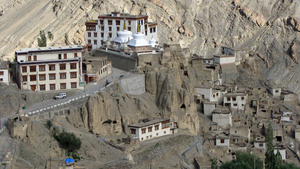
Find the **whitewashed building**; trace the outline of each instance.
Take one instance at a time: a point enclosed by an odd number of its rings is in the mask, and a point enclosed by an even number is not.
[[[247,94],[245,93],[228,93],[224,95],[223,102],[223,106],[229,107],[240,110],[244,110],[245,108],[247,98]]]
[[[219,124],[217,125],[223,128],[230,128],[228,127],[232,126],[232,113],[230,109],[226,108],[216,108],[212,113],[212,120],[213,122]]]
[[[254,146],[255,148],[260,149],[266,149],[266,146],[265,137],[256,137],[255,139]]]
[[[268,90],[272,95],[274,97],[280,97],[281,93],[281,88],[279,87],[271,87],[273,88],[269,88]]]
[[[36,91],[63,90],[61,89],[77,89],[81,88],[80,85],[84,80],[82,76],[82,56],[83,48],[80,46],[64,46],[60,47],[51,47],[29,48],[25,48],[15,52],[16,68],[16,81],[20,88],[20,89]]]
[[[164,118],[166,119],[155,119],[148,122],[130,125],[128,126],[133,137],[138,139],[141,141],[142,141],[170,134],[170,119]]]
[[[235,56],[233,55],[214,55],[214,62],[218,64],[230,64],[234,63],[235,65]]]
[[[0,82],[2,82],[8,85],[9,85],[10,79],[9,68],[9,64],[7,64],[8,62],[3,61],[1,62],[0,63]]]
[[[217,102],[222,99],[222,91],[220,90],[216,90],[210,87],[200,86],[198,86],[194,88],[194,92],[195,94],[200,96],[201,99],[205,99],[210,102]]]
[[[224,146],[229,147],[230,143],[230,140],[228,136],[217,136],[216,139],[216,146]]]
[[[91,19],[91,20],[85,23],[86,27],[86,31],[85,40],[87,46],[89,50],[98,48],[108,41],[114,41],[119,39],[117,33],[124,30],[124,21],[125,23],[125,30],[131,31],[133,33],[137,33],[137,29],[138,25],[141,33],[145,35],[145,39],[148,43],[152,39],[157,40],[157,23],[148,21],[148,15],[131,15],[127,13],[111,12],[111,14],[101,15],[95,20]],[[124,41],[128,41],[127,39]]]
[[[279,151],[282,157],[282,161],[283,159],[285,162],[286,158],[286,148],[283,146],[274,146],[274,153],[276,156],[277,152],[278,151]]]

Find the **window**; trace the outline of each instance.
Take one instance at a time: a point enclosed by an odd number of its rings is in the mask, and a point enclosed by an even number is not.
[[[244,97],[241,97],[241,100],[244,100]]]
[[[27,72],[27,67],[25,65],[23,68],[22,66],[22,70],[23,74],[25,72]]]
[[[0,78],[0,81],[3,81],[3,78]]]
[[[44,91],[45,89],[45,85],[40,85],[40,91]]]
[[[108,20],[108,25],[112,25],[112,20]]]
[[[23,82],[27,82],[27,76],[22,76]]]
[[[60,79],[66,79],[66,73],[60,73]]]
[[[128,21],[128,25],[131,25],[131,21]]]
[[[241,105],[244,106],[244,104]]]
[[[61,83],[60,85],[60,89],[66,89],[66,83]]]
[[[143,20],[141,20],[141,25],[143,25]]]
[[[46,75],[45,74],[41,74],[40,76],[39,74],[39,80],[42,81],[46,80]]]
[[[158,134],[160,133],[156,133],[156,136],[160,135]]]
[[[236,101],[236,97],[232,97],[232,100],[235,101]]]
[[[128,27],[128,31],[131,31],[131,27]]]
[[[36,72],[36,66],[30,66],[30,72]]]
[[[71,63],[70,65],[70,69],[76,69],[76,63]]]
[[[227,97],[227,101],[230,101],[231,100],[230,97]]]
[[[275,93],[279,93],[279,90],[276,90]]]
[[[155,125],[155,131],[159,130],[159,125]]]
[[[104,36],[104,33],[101,33],[101,38],[105,37]]]
[[[66,70],[66,64],[60,64],[60,70]]]
[[[97,32],[94,32],[94,37],[97,37]]]
[[[226,141],[224,139],[220,139],[220,143],[224,144],[223,143]]]
[[[28,61],[31,61],[31,56],[28,56]]]
[[[58,54],[58,59],[62,59],[62,58],[61,54]]]
[[[164,131],[164,134],[166,134],[166,131]]]
[[[169,125],[168,121],[166,122],[162,122],[162,129],[170,127],[169,126]]]
[[[49,80],[55,80],[56,78],[56,74],[49,74]]]
[[[143,135],[144,134],[146,133],[146,128],[145,128],[141,130]]]
[[[120,31],[120,27],[117,27],[117,31]]]
[[[217,92],[216,94],[217,98],[219,95]]]
[[[34,61],[37,61],[37,57],[38,56],[34,55]]]
[[[75,82],[71,82],[71,88],[77,88],[77,83]]]
[[[36,81],[36,75],[30,75],[30,81]]]
[[[145,31],[145,35],[147,36],[147,31]]]
[[[74,53],[74,58],[78,57],[77,56],[77,53]]]
[[[91,32],[88,32],[88,37],[91,37]]]
[[[64,54],[64,59],[67,59],[67,54]]]
[[[237,106],[236,102],[234,105],[233,103],[233,106]]]
[[[109,38],[112,38],[112,33],[109,33]]]
[[[55,84],[50,84],[50,90],[55,90]]]
[[[152,126],[150,127],[148,127],[148,132],[152,132]]]
[[[120,25],[120,21],[116,21],[116,25]]]
[[[148,136],[146,136],[146,139],[148,139]]]
[[[140,139],[143,140],[143,137]]]
[[[156,28],[153,28],[153,32],[156,32]]]
[[[94,44],[97,45],[97,40],[94,40]]]
[[[89,45],[91,42],[91,40],[88,40]]]
[[[0,71],[0,75],[4,75],[4,71]]]
[[[152,138],[152,135],[150,135],[150,138]]]
[[[260,142],[259,147],[263,147],[263,144],[261,143]]]
[[[54,71],[55,69],[55,65],[49,65],[49,71]]]
[[[39,71],[45,71],[45,65],[40,65],[39,67]]]
[[[132,134],[136,134],[136,129],[130,129],[131,133]]]
[[[103,20],[100,20],[100,24],[103,25]]]
[[[215,94],[213,94],[213,98],[215,98]]]
[[[109,31],[112,31],[112,27],[109,27]]]
[[[71,72],[70,75],[71,78],[77,78],[77,72]]]

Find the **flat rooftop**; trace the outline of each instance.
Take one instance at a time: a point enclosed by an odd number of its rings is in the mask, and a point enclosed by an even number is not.
[[[140,123],[127,126],[130,127],[140,128],[144,127],[155,124],[162,122],[169,121],[171,120],[168,118],[164,118],[162,119],[155,119],[144,123]]]
[[[37,52],[49,52],[54,51],[71,50],[81,50],[83,49],[82,46],[78,45],[75,45],[71,46],[63,46],[47,47],[31,48],[22,48],[18,51],[15,51],[15,53],[20,54],[26,53]]]

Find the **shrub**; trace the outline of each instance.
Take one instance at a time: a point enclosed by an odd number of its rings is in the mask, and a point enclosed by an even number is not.
[[[56,133],[54,136],[54,138],[59,142],[62,147],[70,152],[73,152],[79,149],[80,149],[82,143],[80,139],[76,137],[74,133],[70,133],[66,132],[63,130],[62,132],[57,135]]]
[[[49,129],[53,126],[53,125],[52,121],[48,119],[47,121],[47,125]]]

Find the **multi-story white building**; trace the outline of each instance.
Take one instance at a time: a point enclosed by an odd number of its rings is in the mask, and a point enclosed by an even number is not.
[[[7,61],[4,61],[0,62],[0,82],[2,82],[8,85],[9,85],[10,80],[9,67],[9,62]]]
[[[223,102],[224,105],[222,106],[225,106],[240,110],[245,110],[247,95],[246,93],[228,93],[224,95]]]
[[[142,123],[131,125],[128,126],[130,130],[132,136],[139,139],[141,141],[147,140],[152,138],[157,137],[163,136],[171,133],[170,130],[170,119],[166,119],[166,118],[164,119],[155,119],[151,121],[144,123]]]
[[[80,88],[80,84],[83,80],[82,73],[82,56],[83,48],[80,46],[63,46],[61,47],[51,47],[29,48],[25,48],[15,52],[16,68],[16,81],[21,89],[29,89],[33,91],[47,91],[51,90],[72,89],[76,89]]]
[[[88,50],[95,49],[100,47],[109,40],[114,41],[117,37],[117,33],[124,30],[124,21],[125,23],[125,29],[132,32],[133,34],[137,33],[137,29],[138,25],[141,33],[145,35],[145,39],[148,43],[152,38],[157,40],[157,23],[153,22],[148,22],[148,15],[131,15],[127,13],[113,12],[110,14],[102,15],[98,16],[98,19],[96,20],[91,19],[91,20],[85,23],[86,27],[86,31],[85,40]]]

